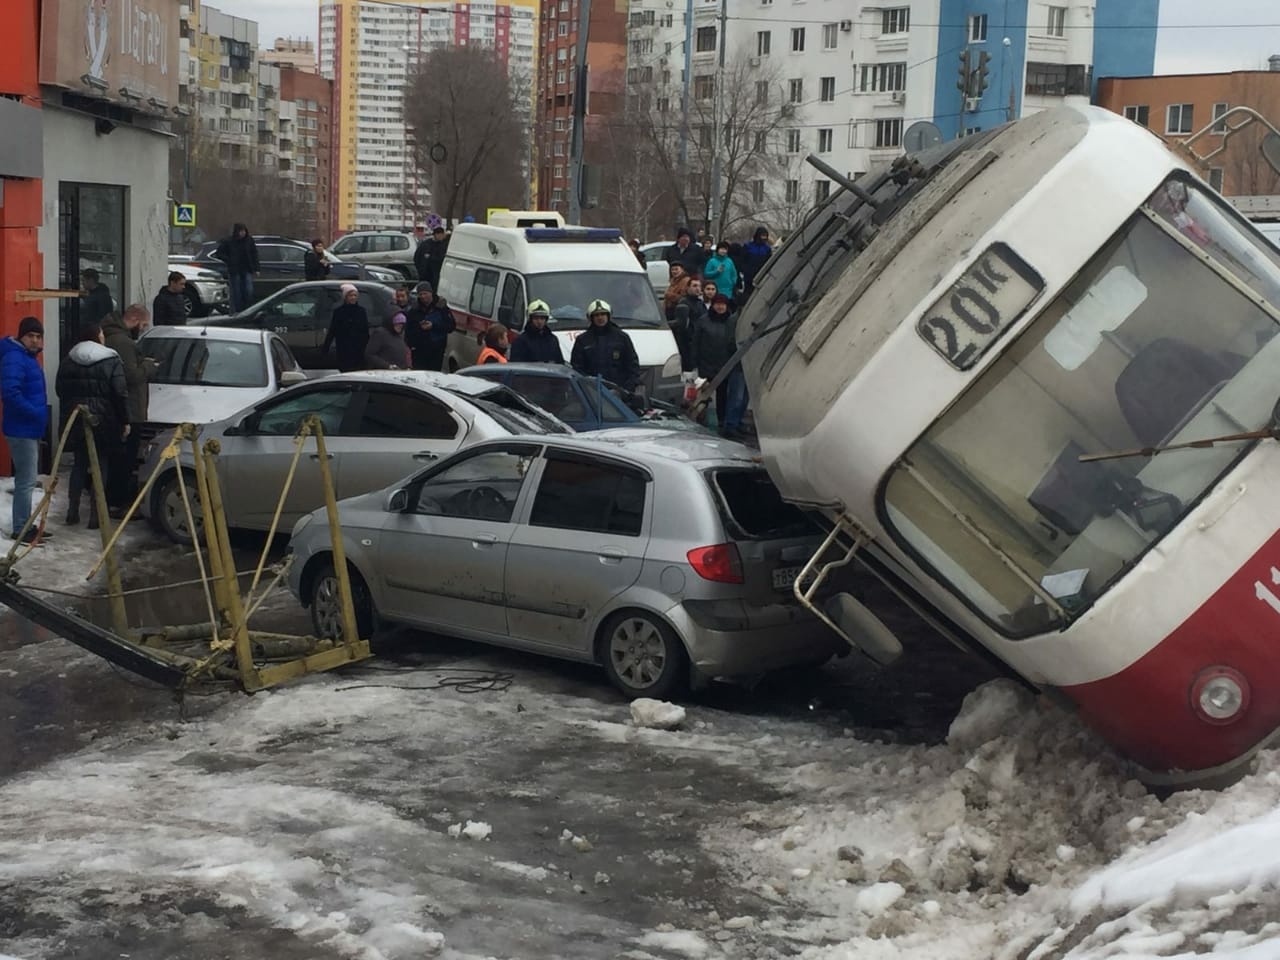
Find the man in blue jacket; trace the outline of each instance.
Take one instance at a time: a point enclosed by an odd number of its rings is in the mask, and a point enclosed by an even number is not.
[[[44,438],[48,424],[45,376],[37,358],[43,347],[43,326],[37,318],[28,316],[21,320],[17,338],[8,337],[0,342],[0,405],[2,409],[2,431],[10,451],[14,470],[14,490],[12,506],[12,536],[17,537],[26,525],[31,513],[31,501],[37,475],[40,441]],[[33,543],[38,533],[34,527],[23,536],[24,542]]]

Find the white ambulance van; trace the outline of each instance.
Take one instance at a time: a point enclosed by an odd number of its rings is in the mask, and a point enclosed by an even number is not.
[[[540,298],[552,308],[552,328],[559,340],[567,363],[575,340],[590,325],[585,309],[593,299],[604,298],[613,308],[613,320],[629,334],[637,352],[646,394],[663,400],[679,400],[682,394],[681,367],[677,345],[647,275],[617,229],[568,226],[519,228],[477,224],[461,224],[454,228],[440,273],[438,293],[446,299],[458,322],[458,330],[450,337],[446,361],[450,371],[474,364],[479,352],[478,335],[496,321],[519,333],[525,324],[526,304]]]

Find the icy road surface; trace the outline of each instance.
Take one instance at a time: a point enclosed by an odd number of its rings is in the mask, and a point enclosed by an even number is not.
[[[1107,751],[1068,717],[1036,704],[1002,680],[971,695],[948,746],[889,744],[802,717],[754,716],[694,702],[677,732],[635,727],[628,708],[581,669],[465,648],[403,657],[386,672],[358,669],[308,680],[276,692],[220,700],[192,721],[138,720],[0,785],[0,950],[19,958],[128,957],[132,960],[463,958],[805,958],[817,960],[1158,957],[1280,957],[1280,813],[1276,756],[1265,754],[1262,771],[1223,794],[1185,793],[1163,802],[1118,775]],[[515,673],[509,690],[467,692],[438,683],[468,666]]]
[[[189,702],[182,721],[170,695],[116,673],[101,661],[0,611],[0,933],[0,954],[30,960],[408,960],[426,957],[546,960],[550,958],[884,960],[1280,959],[1280,764],[1275,750],[1261,755],[1259,771],[1223,793],[1186,792],[1162,801],[1125,779],[1110,752],[1072,719],[1003,680],[981,686],[950,723],[968,683],[985,679],[947,648],[922,644],[883,674],[844,661],[773,693],[712,690],[688,702],[677,730],[646,729],[594,670],[401,631],[374,665],[321,676],[269,693]],[[93,543],[83,531],[55,530],[56,540],[24,569],[45,586],[75,586]],[[178,576],[180,552],[153,544],[143,529],[129,531],[131,583]],[[303,629],[306,622],[286,594],[268,607],[266,628]],[[510,674],[507,689],[441,685],[471,669]],[[172,622],[174,612],[152,597],[130,604],[150,621]],[[161,598],[198,610],[199,598],[167,591]]]

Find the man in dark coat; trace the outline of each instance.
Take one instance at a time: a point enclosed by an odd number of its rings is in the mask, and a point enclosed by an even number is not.
[[[697,325],[708,314],[708,308],[703,299],[703,287],[700,279],[692,278],[684,296],[676,303],[672,313],[671,328],[681,357],[682,371],[690,371],[696,369],[692,359],[692,334]]]
[[[676,242],[666,249],[663,259],[668,263],[679,263],[687,275],[701,275],[707,257],[701,247],[693,242],[692,234],[686,227],[678,228]]]
[[[0,410],[3,434],[9,448],[14,470],[14,490],[12,504],[13,537],[18,537],[30,517],[32,496],[38,472],[39,444],[47,429],[46,381],[38,357],[43,347],[44,328],[37,317],[25,317],[20,321],[17,337],[7,337],[0,341]],[[25,542],[32,543],[37,539],[35,526],[23,537]]]
[[[640,368],[637,354],[629,335],[612,321],[612,309],[606,301],[597,298],[587,307],[591,326],[575,340],[571,353],[571,367],[585,376],[598,376],[617,385],[630,394],[640,383]]]
[[[741,265],[739,271],[743,290],[741,302],[745,302],[752,292],[756,275],[772,255],[772,247],[769,241],[769,231],[765,226],[758,226],[754,232],[752,240],[743,247]]]
[[[414,260],[419,280],[429,282],[433,289],[438,286],[440,272],[448,247],[448,239],[443,225],[438,225],[433,229],[431,237],[423,240],[415,251]]]
[[[457,329],[456,321],[445,300],[436,296],[430,283],[423,281],[416,286],[417,301],[406,315],[407,319],[405,338],[412,352],[414,369],[441,372],[449,336]]]
[[[260,271],[259,257],[255,242],[244,223],[235,223],[231,234],[220,242],[214,253],[214,257],[224,262],[227,266],[232,308],[236,312],[242,311],[252,303],[254,298],[254,276]]]
[[[550,318],[550,309],[547,303],[541,300],[534,300],[529,306],[527,312],[528,321],[524,329],[510,346],[509,357],[510,362],[539,362],[564,364],[563,354],[559,340],[548,326]]]
[[[110,292],[107,286],[100,282],[100,276],[97,270],[91,268],[83,271],[81,275],[82,283],[82,301],[79,312],[79,321],[84,324],[93,323],[101,323],[115,308]]]
[[[80,339],[59,367],[55,389],[65,411],[84,406],[91,418],[93,440],[104,481],[104,492],[111,487],[110,470],[121,462],[121,450],[132,431],[128,412],[129,396],[123,361],[115,351],[105,346],[102,329],[97,323],[81,326]],[[78,423],[72,428],[69,444],[74,456],[68,491],[68,509],[65,522],[69,525],[79,524],[81,499],[90,478],[89,455],[82,424]],[[97,529],[99,525],[97,499],[91,489],[89,529]]]
[[[713,299],[710,312],[693,327],[691,349],[693,363],[700,377],[711,381],[728,363],[736,351],[736,317],[729,312],[730,300],[719,292]],[[740,432],[742,411],[737,411],[737,423],[730,402],[730,375],[716,387],[716,412],[720,433],[734,438]]]
[[[311,241],[311,248],[304,256],[304,279],[308,281],[323,280],[327,278],[330,272],[331,265],[325,254],[324,240],[317,238]]]
[[[184,292],[186,283],[186,279],[182,273],[174,271],[169,274],[167,285],[160,290],[153,301],[152,310],[153,323],[158,326],[178,326],[185,325],[187,320],[187,302]]]
[[[133,304],[126,309],[123,316],[113,313],[102,326],[105,346],[115,351],[122,361],[128,392],[128,421],[133,427],[122,445],[116,450],[117,461],[108,468],[108,499],[111,517],[119,518],[133,499],[133,474],[137,467],[138,437],[135,428],[148,420],[149,384],[157,369],[155,361],[139,352],[136,342],[149,319],[147,309],[141,304]]]

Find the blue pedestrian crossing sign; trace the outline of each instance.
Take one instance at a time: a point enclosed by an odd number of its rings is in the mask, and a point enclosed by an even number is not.
[[[174,205],[172,221],[174,227],[194,228],[197,224],[196,213],[196,204],[192,203],[179,203]]]

